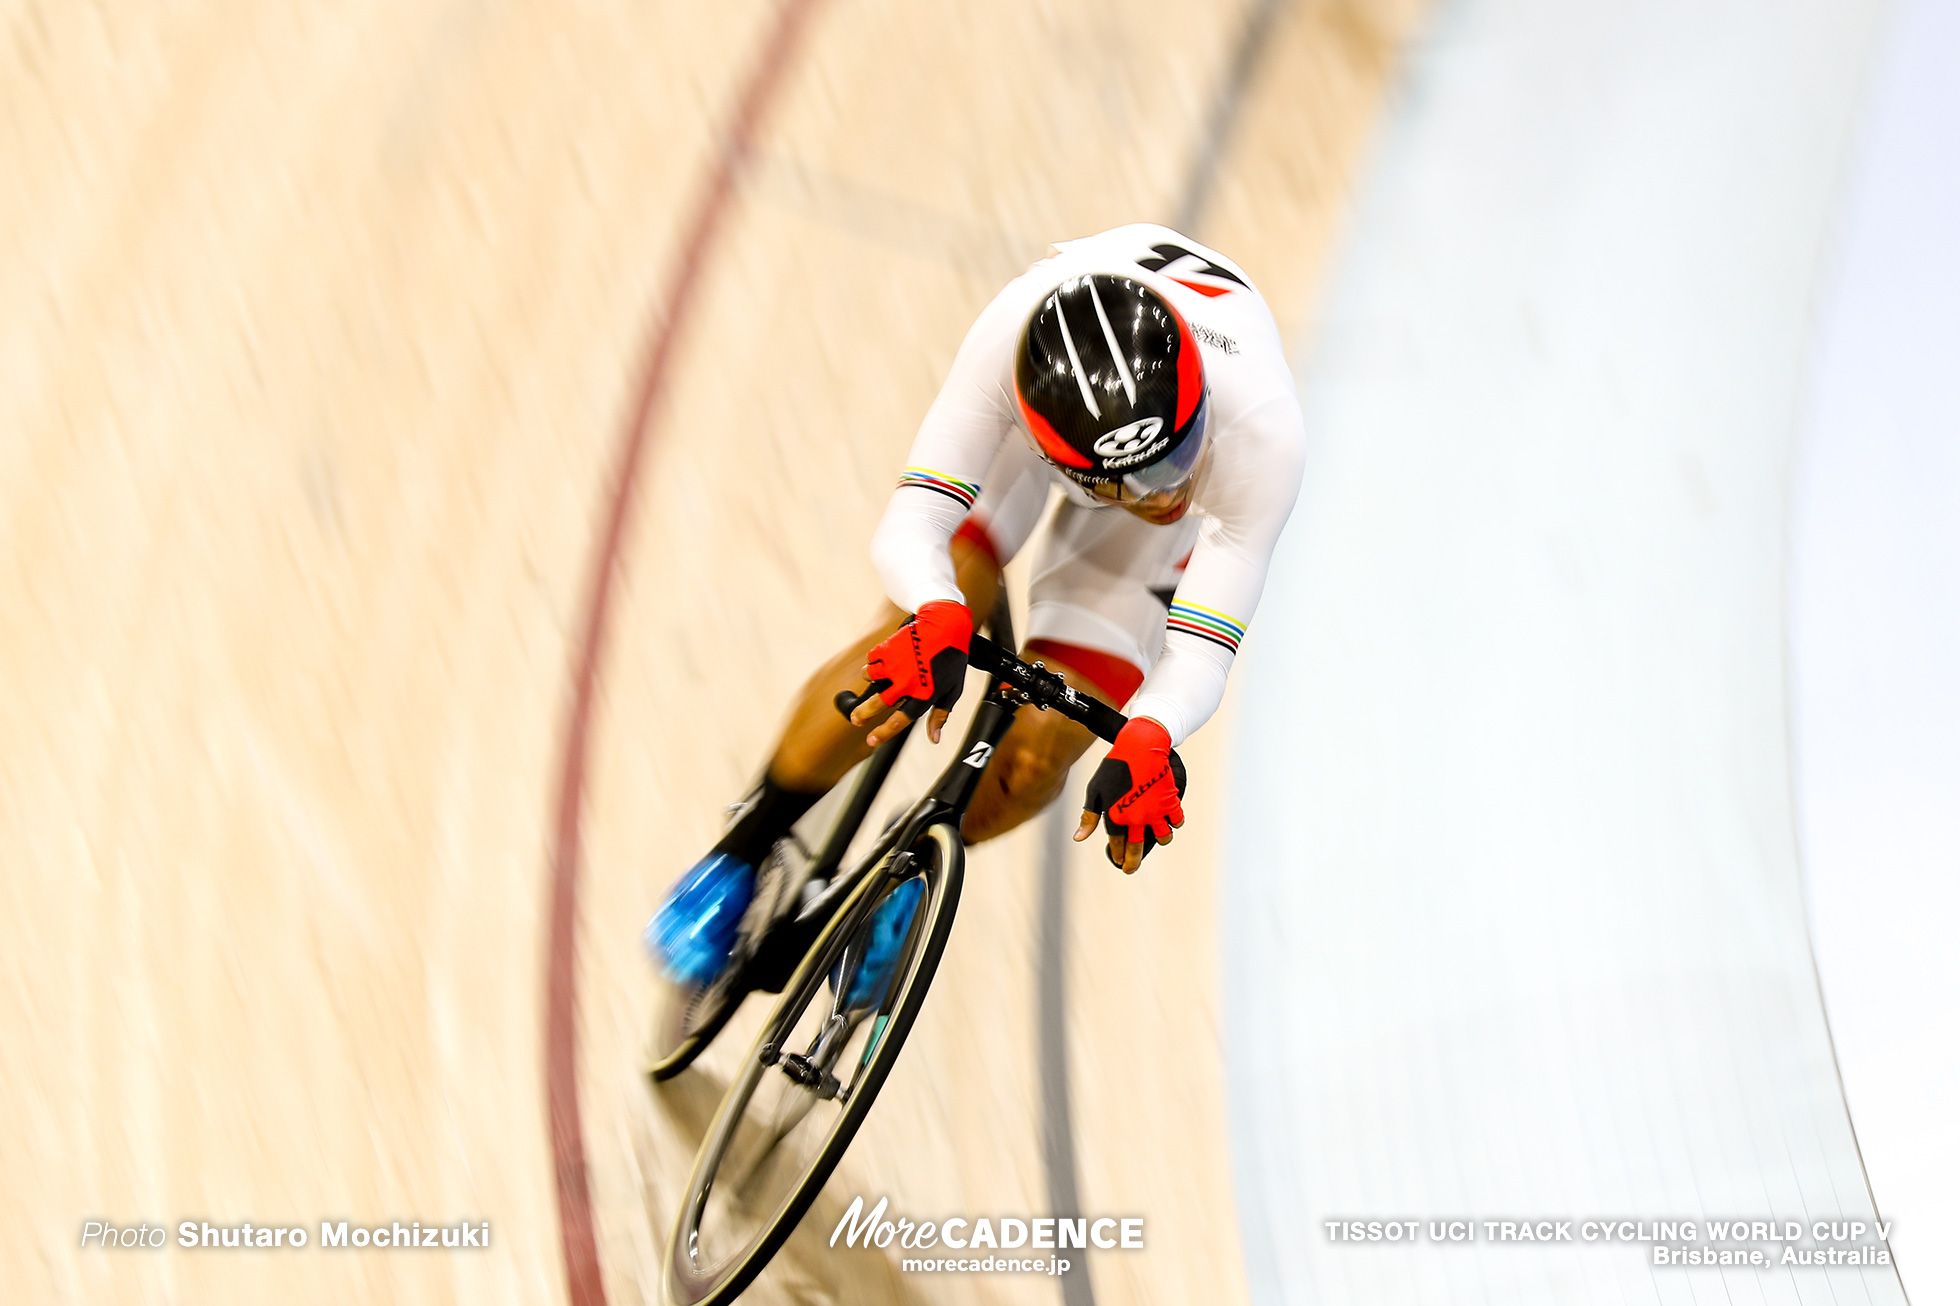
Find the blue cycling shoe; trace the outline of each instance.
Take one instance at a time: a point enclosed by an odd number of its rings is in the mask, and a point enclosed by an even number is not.
[[[915,876],[901,884],[878,906],[872,918],[865,954],[852,977],[844,1000],[847,1008],[871,1007],[882,1001],[885,989],[911,926],[914,913],[925,887],[924,879]]]
[[[705,987],[721,974],[735,942],[738,926],[750,906],[756,887],[756,870],[746,862],[726,853],[712,853],[700,860],[672,891],[645,928],[643,942],[652,959],[674,983]]]

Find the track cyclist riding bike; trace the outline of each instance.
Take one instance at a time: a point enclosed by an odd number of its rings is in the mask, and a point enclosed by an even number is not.
[[[765,858],[802,815],[874,749],[922,717],[934,743],[963,687],[977,614],[993,611],[1003,567],[1029,539],[1056,485],[1064,498],[1033,576],[1026,656],[1131,717],[1088,784],[1076,840],[1104,825],[1110,862],[1130,873],[1184,822],[1182,765],[1171,750],[1213,715],[1300,482],[1305,444],[1301,410],[1275,322],[1263,298],[1232,262],[1167,228],[1138,223],[1065,244],[999,292],[969,331],[921,428],[871,547],[890,604],[871,630],[809,679],[757,786],[738,807],[728,831],[676,886],[645,932],[650,951],[675,981],[706,985],[724,968]],[[1006,731],[965,814],[961,834],[969,845],[1006,833],[1051,803],[1095,735],[1059,712],[1022,712]],[[893,893],[874,922],[868,962],[875,962],[881,922],[896,939],[912,904]],[[833,707],[833,696],[869,683],[874,692],[845,721]],[[865,964],[854,983],[875,987],[878,966]]]

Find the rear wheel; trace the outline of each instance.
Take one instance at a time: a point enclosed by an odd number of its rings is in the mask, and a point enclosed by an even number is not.
[[[807,954],[733,1078],[699,1150],[669,1249],[664,1291],[672,1306],[712,1306],[733,1300],[754,1278],[792,1232],[847,1149],[887,1076],[917,1015],[950,933],[963,875],[963,845],[951,825],[934,825],[899,857],[865,878]]]

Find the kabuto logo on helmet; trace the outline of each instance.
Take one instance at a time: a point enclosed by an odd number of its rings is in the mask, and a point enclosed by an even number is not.
[[[1092,446],[1094,452],[1106,459],[1115,460],[1136,453],[1157,437],[1163,426],[1162,418],[1152,416],[1107,432],[1096,439]]]
[[[1117,471],[1131,467],[1144,465],[1155,461],[1169,445],[1169,439],[1161,439],[1140,450],[1129,455],[1104,459],[1104,468],[1108,471]]]

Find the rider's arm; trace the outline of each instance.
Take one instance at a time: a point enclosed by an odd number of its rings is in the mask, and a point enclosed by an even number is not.
[[[963,601],[947,546],[980,492],[982,480],[1014,425],[1010,408],[1012,353],[1027,306],[1027,290],[1019,279],[1004,289],[978,318],[961,345],[939,395],[924,418],[912,446],[907,465],[871,543],[872,560],[891,600],[905,612],[914,612],[930,601]]]
[[[1233,434],[1234,456],[1213,469],[1204,491],[1207,515],[1170,611],[1164,652],[1124,710],[1132,717],[1148,717],[1162,723],[1175,745],[1208,721],[1221,701],[1240,639],[1256,608],[1274,548],[1297,496],[1304,458],[1304,434],[1298,401],[1289,395],[1268,401],[1245,415]]]

